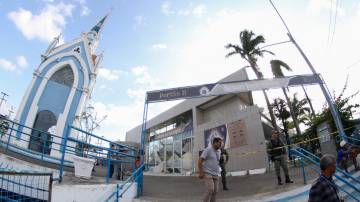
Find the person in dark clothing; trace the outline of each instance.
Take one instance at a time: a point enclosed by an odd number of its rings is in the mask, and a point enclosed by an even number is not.
[[[334,156],[330,154],[326,154],[320,158],[320,164],[321,174],[317,180],[312,186],[309,193],[309,197],[308,202],[340,202],[344,201],[339,197],[338,192],[339,192],[337,187],[334,183],[332,177],[336,170],[336,161],[335,156]]]
[[[348,149],[347,142],[343,140],[340,143],[340,148],[337,154],[337,160],[338,166],[346,172],[348,173],[348,163],[350,150]]]
[[[110,165],[109,174],[109,178],[112,178],[115,168],[114,169],[114,164],[111,160]],[[108,158],[113,159],[114,159],[114,156],[111,151],[114,151],[115,149],[115,145],[111,145],[110,149],[112,149],[108,151]]]
[[[223,190],[228,190],[228,188],[226,184],[226,165],[229,159],[229,157],[228,153],[224,147],[221,148],[221,153],[219,163],[221,170],[221,176],[222,180]]]
[[[280,167],[282,168],[285,176],[285,183],[293,183],[289,176],[287,164],[286,159],[286,150],[284,145],[280,139],[279,136],[279,132],[274,130],[272,133],[271,139],[268,146],[268,153],[270,156],[271,161],[274,162],[275,168],[276,173],[278,181],[278,185],[283,185],[280,172]]]

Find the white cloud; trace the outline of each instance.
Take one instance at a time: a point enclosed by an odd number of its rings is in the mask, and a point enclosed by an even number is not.
[[[139,27],[144,26],[146,25],[146,21],[145,17],[141,15],[138,15],[134,17],[134,19],[135,23],[134,28],[138,28]]]
[[[9,60],[1,58],[0,59],[0,68],[1,68],[7,71],[11,71],[18,70],[18,74],[19,73],[28,66],[28,63],[25,57],[23,56],[17,56],[15,62],[13,62]]]
[[[87,5],[87,4],[86,0],[75,0],[79,3],[80,7],[80,15],[83,16],[88,16],[91,12],[91,11]]]
[[[16,65],[14,65],[11,61],[4,59],[0,58],[0,67],[5,70],[8,71],[12,71],[16,69]]]
[[[66,23],[66,18],[71,17],[75,6],[71,4],[66,4],[62,2],[56,5],[48,4],[43,8],[39,14],[34,14],[30,11],[22,8],[20,8],[16,11],[8,12],[8,17],[14,22],[17,27],[27,39],[34,39],[36,38],[48,42],[60,34],[65,27]]]
[[[167,44],[159,43],[160,44],[156,44],[152,45],[152,48],[155,49],[167,49]]]
[[[134,93],[135,102],[128,104],[120,105],[110,104],[106,104],[102,102],[96,102],[92,104],[97,112],[99,117],[105,116],[106,114],[107,118],[102,122],[100,129],[95,132],[105,136],[105,138],[113,140],[125,140],[125,136],[127,131],[141,124],[143,113],[145,92],[130,92],[129,94]],[[169,102],[158,104],[153,104],[149,106],[148,119],[149,120],[160,112],[168,109],[175,104],[179,103],[179,100],[174,102]]]
[[[99,77],[110,81],[118,80],[121,75],[126,74],[126,72],[119,70],[115,70],[104,68],[100,68],[98,74]]]
[[[95,102],[93,105],[97,113],[101,117],[106,115],[108,117],[101,123],[103,123],[100,128],[101,134],[106,136],[106,138],[114,140],[124,140],[126,131],[129,129],[129,125],[136,125],[139,121],[139,116],[141,120],[141,113],[138,109],[140,106],[140,104],[121,105],[107,104],[100,102]]]
[[[161,85],[159,80],[151,75],[147,66],[143,65],[142,66],[138,66],[131,68],[132,76],[135,78],[133,79],[135,83],[134,87],[130,88],[127,90],[127,94],[129,97],[134,99],[135,103],[143,103],[146,92],[152,90],[156,89],[160,89]]]
[[[190,16],[190,15],[200,18],[203,16],[206,11],[206,5],[202,4],[194,5],[191,3],[185,8],[183,8],[173,9],[170,2],[165,2],[161,5],[162,11],[165,15],[169,15],[176,14],[180,16]]]
[[[340,7],[339,3],[338,6],[338,8],[336,8],[336,1],[332,0],[310,0],[308,6],[308,10],[314,13],[327,12],[331,10],[333,15],[335,15],[336,9],[338,15],[343,16],[345,13],[344,9]],[[336,0],[339,1],[341,0]]]
[[[147,66],[136,66],[138,67],[133,67],[131,70],[132,72],[135,76],[135,82],[138,84],[140,84],[152,87],[153,86],[157,83],[157,79],[153,78],[150,74]]]
[[[28,65],[28,63],[25,57],[23,56],[19,56],[16,58],[16,62],[19,67],[23,69],[27,67]]]
[[[86,16],[90,14],[91,12],[91,10],[86,6],[82,6],[81,15],[82,16]]]
[[[190,15],[191,11],[188,9],[179,9],[177,12],[177,14],[182,16],[186,16]]]
[[[171,6],[171,2],[163,2],[161,6],[161,8],[162,12],[166,15],[169,15],[174,13],[174,11],[172,11]]]
[[[132,73],[136,76],[138,76],[142,74],[147,71],[147,67],[145,66],[137,66],[132,68],[131,69]]]
[[[203,16],[203,15],[206,11],[206,6],[203,4],[196,6],[193,10],[192,12],[194,16],[198,17],[199,18]]]

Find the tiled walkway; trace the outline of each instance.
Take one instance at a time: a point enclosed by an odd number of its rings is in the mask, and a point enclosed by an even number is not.
[[[229,191],[220,190],[218,197],[219,201],[244,201],[259,198],[263,198],[291,190],[304,186],[303,182],[303,178],[300,167],[290,168],[290,174],[295,183],[278,186],[277,183],[274,172],[269,172],[264,174],[233,177],[228,177],[228,183]],[[170,201],[201,201],[204,189],[203,182],[196,177],[182,176],[145,176],[144,181],[144,196],[138,201],[157,201],[161,202]],[[317,177],[317,174],[312,170],[306,168],[308,181],[311,184],[313,180]]]

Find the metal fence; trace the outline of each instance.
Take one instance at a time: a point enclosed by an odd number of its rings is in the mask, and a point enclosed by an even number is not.
[[[334,176],[337,181],[336,183],[332,183],[332,185],[338,188],[340,192],[340,196],[341,195],[348,200],[352,200],[360,202],[359,195],[360,197],[360,190],[359,186],[360,184],[360,180],[356,177],[352,176],[351,174],[347,173],[339,168],[336,168],[336,172]],[[302,170],[303,174],[304,184],[307,184],[307,178],[306,176],[307,174],[304,168],[305,164],[306,165],[315,171],[320,174],[319,163],[320,158],[317,156],[306,150],[301,148],[296,148],[298,149],[291,149],[290,152],[292,156],[300,158]],[[343,186],[338,184],[343,183]]]
[[[73,167],[73,156],[78,156],[90,159],[94,159],[97,165],[99,165],[104,172],[101,176],[105,177],[108,183],[112,173],[111,169],[115,164],[128,165],[133,173],[135,170],[135,160],[138,152],[136,148],[117,143],[93,134],[71,125],[66,126],[66,134],[62,137],[26,126],[5,118],[0,118],[0,145],[3,149],[8,150],[46,162],[58,164],[60,173],[58,180],[61,182],[65,167]]]
[[[0,171],[0,202],[10,201],[31,202],[42,202],[51,201],[51,197],[52,187],[53,178],[51,173],[38,173],[22,172],[4,171]]]
[[[136,195],[140,195],[142,191],[141,188],[142,178],[143,172],[145,168],[145,164],[142,164],[131,176],[127,178],[127,179],[124,183],[120,184],[117,184],[116,188],[114,192],[108,196],[108,198],[103,201],[108,202],[119,202],[128,189],[135,183],[137,183],[137,191]]]

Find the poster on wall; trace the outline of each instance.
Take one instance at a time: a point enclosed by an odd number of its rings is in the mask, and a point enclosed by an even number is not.
[[[247,145],[247,140],[245,122],[242,120],[237,120],[239,121],[232,122],[228,124],[227,125],[229,137],[230,144],[230,148],[234,148],[242,146]]]
[[[214,128],[208,129],[204,131],[204,144],[205,148],[211,145],[211,141],[216,137],[219,137],[223,139],[224,144],[226,144],[227,129],[225,124]]]

